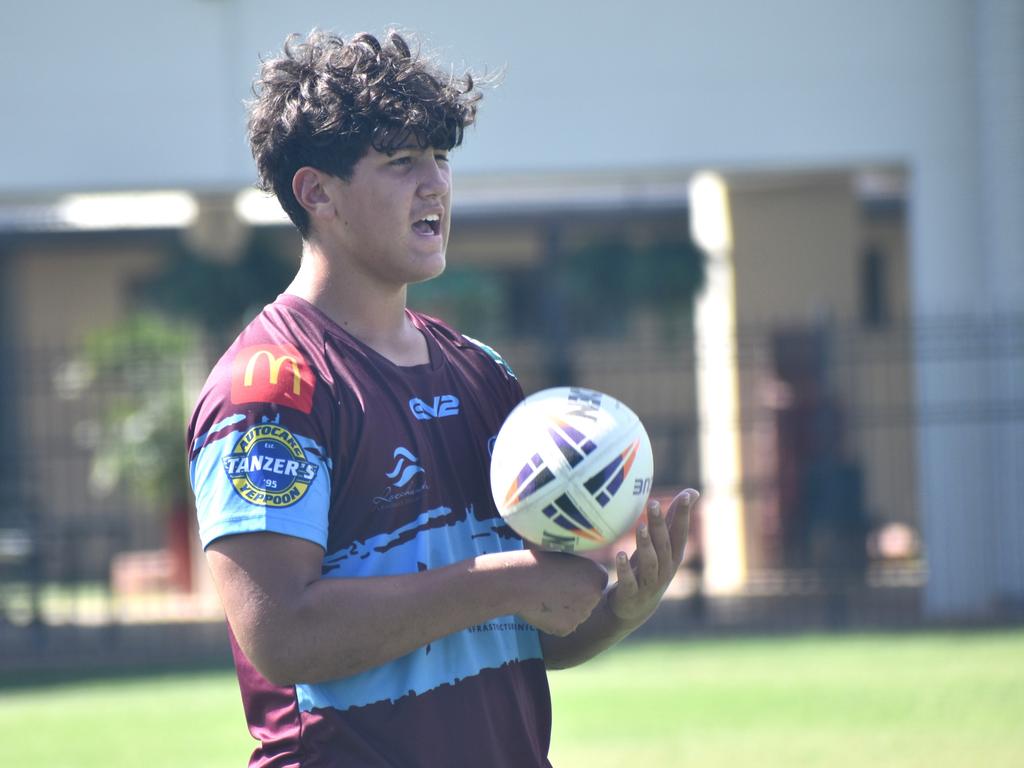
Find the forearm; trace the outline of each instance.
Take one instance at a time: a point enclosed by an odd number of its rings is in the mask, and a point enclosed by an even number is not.
[[[540,635],[545,664],[548,669],[563,669],[581,664],[620,642],[640,625],[622,621],[612,611],[609,601],[610,589],[585,622],[570,634],[562,637],[545,634]]]
[[[436,569],[402,575],[362,578],[319,578],[317,569],[308,571],[305,578],[293,578],[293,571],[285,566],[278,573],[279,578],[261,578],[253,575],[258,566],[251,554],[225,549],[207,553],[228,619],[241,648],[259,672],[276,684],[313,683],[350,676],[390,661],[451,633],[516,610],[516,574],[524,570],[529,553],[514,552],[485,555]],[[294,541],[279,540],[279,546],[303,546]]]
[[[325,578],[321,576],[322,549],[309,541],[276,534],[260,533],[226,537],[214,542],[207,548],[207,559],[229,621],[242,651],[262,675],[275,684],[311,683],[352,676],[402,656],[440,638],[498,616],[515,614],[542,630],[563,636],[578,628],[601,597],[608,578],[604,570],[585,559],[563,554],[522,550],[485,554],[444,567],[396,576],[356,578]]]
[[[302,593],[293,610],[282,612],[278,619],[288,652],[281,654],[281,673],[292,682],[316,682],[350,676],[400,657],[442,637],[498,616],[513,612],[514,604],[509,586],[512,564],[505,566],[497,559],[476,558],[431,571],[395,576],[348,579],[320,579],[309,585]]]

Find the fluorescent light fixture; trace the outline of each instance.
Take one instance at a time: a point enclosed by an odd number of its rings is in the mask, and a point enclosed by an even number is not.
[[[289,224],[290,220],[280,205],[276,197],[262,192],[256,189],[247,189],[237,194],[234,200],[234,211],[240,220],[251,225],[266,225]]]
[[[108,230],[182,228],[190,226],[197,218],[199,210],[198,202],[191,194],[181,191],[144,192],[77,194],[61,198],[56,205],[56,218],[60,225],[74,230]]]

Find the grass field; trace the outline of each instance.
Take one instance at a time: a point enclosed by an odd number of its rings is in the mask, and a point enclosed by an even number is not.
[[[791,768],[810,766],[926,766],[930,768],[1024,766],[1024,630],[991,632],[721,639],[671,644],[627,644],[584,666],[551,675],[555,724],[551,757],[556,768],[659,767],[668,766]],[[0,765],[15,768],[91,768],[244,766],[250,749],[234,675],[227,671],[18,688],[0,692]]]

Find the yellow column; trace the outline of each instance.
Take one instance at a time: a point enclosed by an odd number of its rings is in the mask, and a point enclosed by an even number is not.
[[[695,345],[702,490],[701,504],[705,587],[710,594],[732,593],[745,585],[746,563],[743,500],[741,492],[742,468],[740,446],[735,294],[732,254],[732,230],[727,186],[719,175],[702,171],[690,180],[689,195],[692,238],[708,257],[706,286],[695,304]]]

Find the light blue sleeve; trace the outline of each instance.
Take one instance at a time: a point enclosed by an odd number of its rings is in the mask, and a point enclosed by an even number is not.
[[[331,462],[323,445],[301,431],[301,425],[287,426],[280,423],[280,414],[273,420],[265,418],[255,424],[241,413],[220,421],[205,435],[196,440],[189,469],[192,487],[195,494],[200,536],[203,548],[222,536],[254,532],[274,532],[309,540],[326,549],[331,478]]]

